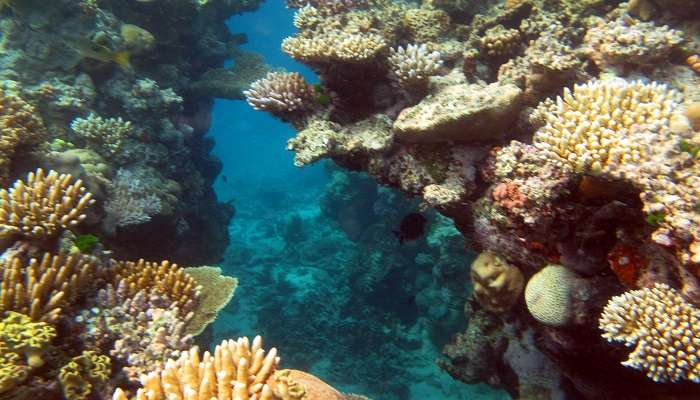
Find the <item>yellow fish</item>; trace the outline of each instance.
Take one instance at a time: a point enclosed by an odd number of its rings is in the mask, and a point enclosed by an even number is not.
[[[84,57],[107,63],[113,62],[125,69],[131,69],[130,58],[131,54],[127,51],[115,51],[104,45],[85,40],[86,41],[79,41],[75,43],[70,43],[69,46],[71,47]]]

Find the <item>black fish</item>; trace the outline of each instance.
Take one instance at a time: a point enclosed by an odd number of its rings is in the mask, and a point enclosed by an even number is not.
[[[399,231],[394,231],[394,233],[402,245],[406,241],[412,241],[421,237],[424,233],[427,220],[421,213],[412,213],[405,216],[400,223]]]

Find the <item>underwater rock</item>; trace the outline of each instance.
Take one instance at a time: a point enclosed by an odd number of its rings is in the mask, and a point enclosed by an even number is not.
[[[402,110],[393,126],[398,141],[424,143],[453,141],[497,141],[502,139],[510,127],[516,120],[521,104],[522,91],[514,85],[492,84],[488,86],[462,84],[442,88],[416,105]]]

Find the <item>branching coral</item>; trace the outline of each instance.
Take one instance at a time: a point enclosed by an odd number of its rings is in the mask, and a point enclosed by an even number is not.
[[[251,344],[247,338],[240,338],[236,340],[226,340],[216,347],[213,355],[206,351],[201,357],[196,346],[183,354],[176,360],[170,359],[161,373],[153,372],[141,378],[142,387],[136,394],[135,400],[163,400],[173,398],[232,400],[234,399],[273,400],[272,390],[266,383],[274,373],[279,362],[275,347],[266,352],[262,347],[262,340],[258,335]],[[113,396],[113,400],[126,400],[128,396],[119,388]]]
[[[520,31],[516,29],[507,29],[502,25],[498,25],[487,30],[481,39],[480,44],[482,49],[489,57],[505,57],[511,55],[517,48],[520,45],[521,35]]]
[[[119,169],[116,174],[109,187],[109,198],[105,206],[105,210],[108,214],[109,230],[114,230],[115,227],[124,227],[142,224],[149,222],[152,218],[163,210],[164,206],[160,196],[153,192],[155,188],[151,185],[152,181],[146,177],[142,171],[135,171],[128,169]]]
[[[133,129],[131,122],[123,120],[121,117],[117,118],[104,118],[92,113],[86,118],[77,118],[72,121],[71,128],[78,136],[85,140],[90,147],[100,154],[106,157],[111,157],[115,155],[122,149],[124,140],[127,137],[132,133]]]
[[[180,267],[167,261],[157,263],[140,260],[136,262],[118,262],[113,272],[115,281],[120,285],[125,285],[129,296],[133,296],[143,290],[148,298],[153,295],[161,297],[180,310],[183,316],[194,311],[200,300],[200,288],[194,278],[188,274]]]
[[[423,44],[419,45],[410,44],[405,48],[400,46],[397,48],[391,48],[388,60],[393,74],[401,85],[405,87],[410,87],[421,86],[427,83],[429,77],[436,74],[442,65],[441,54],[436,51],[429,51],[427,45]]]
[[[623,365],[642,371],[656,382],[675,382],[684,379],[700,383],[700,310],[684,300],[676,290],[665,284],[656,283],[654,287],[630,291],[610,299],[599,320],[599,325],[604,337],[611,342],[623,342],[626,346],[635,348]]]
[[[640,141],[632,139],[633,130],[638,127],[650,131],[657,132],[659,136],[669,133],[662,128],[667,127],[679,106],[677,93],[668,89],[663,85],[613,80],[611,81],[596,81],[581,85],[575,85],[573,91],[565,89],[563,97],[558,97],[556,102],[546,101],[540,105],[537,112],[546,121],[545,125],[536,132],[533,141],[534,145],[560,166],[577,172],[597,174],[611,173],[619,174],[621,166],[625,164],[638,164],[649,159],[651,150]],[[664,137],[655,139],[661,141]]]
[[[71,175],[59,174],[53,170],[46,174],[42,169],[29,173],[26,181],[17,180],[10,190],[0,189],[0,237],[19,235],[34,238],[41,238],[50,237],[56,234],[62,229],[68,229],[80,223],[85,217],[83,213],[94,201],[91,194],[84,189],[81,180],[74,181]]]
[[[352,63],[366,63],[371,61],[386,48],[387,44],[383,37],[375,33],[346,33],[342,31],[331,30],[323,33],[316,34],[310,37],[299,36],[286,38],[282,44],[282,50],[297,60],[315,63],[341,62]]]
[[[283,115],[289,113],[302,111],[310,107],[313,103],[313,93],[310,87],[299,73],[269,72],[265,77],[252,83],[250,89],[243,92],[249,104],[255,109]]]
[[[139,376],[155,370],[160,371],[169,357],[177,357],[178,353],[187,349],[192,345],[192,336],[185,334],[185,326],[192,317],[192,313],[183,315],[173,302],[155,293],[148,294],[147,290],[141,290],[133,295],[129,295],[128,285],[122,280],[116,289],[111,284],[99,291],[95,304],[89,309],[82,312],[78,319],[86,328],[81,337],[89,347],[105,349],[110,347],[110,355],[124,364],[123,370],[130,379],[136,381]]]
[[[27,264],[22,258],[15,256],[6,257],[0,260],[0,311],[15,311],[29,315],[35,321],[55,322],[66,308],[76,303],[79,299],[81,294],[90,288],[92,283],[97,281],[99,277],[95,264],[78,257],[45,253],[41,259],[31,259]]]
[[[631,18],[621,18],[606,23],[602,22],[587,31],[585,39],[587,55],[600,67],[622,64],[643,65],[649,65],[666,58],[672,50],[684,40],[682,32],[663,26],[659,27],[651,22],[640,22]]]
[[[0,91],[0,182],[5,182],[8,178],[9,170],[12,159],[19,148],[35,146],[45,139],[47,132],[43,122],[35,108],[31,105],[19,97],[1,88]]]

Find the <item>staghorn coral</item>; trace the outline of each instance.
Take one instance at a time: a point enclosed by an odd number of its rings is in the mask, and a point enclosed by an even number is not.
[[[92,113],[86,118],[76,118],[71,123],[71,128],[78,136],[84,140],[88,146],[99,154],[107,158],[113,157],[122,150],[125,138],[132,134],[133,128],[130,121],[126,121],[121,118],[104,118]]]
[[[481,252],[473,262],[471,266],[470,276],[474,287],[474,295],[478,302],[487,310],[494,313],[506,313],[518,300],[522,292],[524,284],[524,279],[522,274],[519,269],[497,255],[491,252]]]
[[[640,22],[631,18],[622,17],[606,23],[602,21],[587,31],[584,41],[586,54],[601,68],[623,64],[634,65],[652,65],[667,58],[671,51],[684,41],[682,32],[664,26],[660,27],[651,22]]]
[[[77,256],[63,254],[55,255],[46,253],[39,259],[33,258],[28,263],[18,256],[11,255],[0,260],[0,311],[14,311],[26,314],[34,321],[56,322],[60,316],[69,307],[77,303],[83,293],[89,290],[100,277],[96,265],[90,261]]]
[[[146,290],[141,290],[130,296],[127,283],[121,280],[118,286],[109,285],[99,291],[94,305],[84,311],[75,319],[86,327],[80,338],[91,348],[108,350],[110,355],[124,364],[123,371],[132,381],[137,381],[140,376],[154,370],[161,370],[168,358],[177,356],[179,352],[188,349],[192,343],[192,336],[185,334],[185,325],[192,319],[193,313],[185,315],[167,298]]]
[[[47,137],[47,132],[43,122],[36,109],[21,98],[7,90],[0,88],[0,182],[5,184],[9,176],[11,163],[17,152],[23,148],[32,147],[41,143]]]
[[[80,355],[75,357],[60,369],[58,377],[66,400],[85,400],[93,391],[95,386],[99,386],[109,379],[111,368],[111,361],[108,356],[102,355],[90,350],[86,350]]]
[[[423,86],[427,83],[430,76],[436,75],[442,65],[441,54],[436,51],[429,51],[427,45],[423,44],[418,45],[410,44],[405,47],[390,48],[390,53],[388,61],[394,76],[402,87],[410,87]]]
[[[85,219],[84,210],[94,203],[92,196],[82,185],[82,180],[73,181],[72,175],[60,174],[52,170],[46,175],[41,168],[34,172],[29,172],[26,181],[17,180],[11,189],[0,189],[0,237],[7,237],[17,235],[37,239],[46,238],[56,235],[62,229],[70,229]]]
[[[683,379],[700,383],[700,310],[684,300],[676,290],[665,284],[657,283],[653,287],[629,291],[621,295],[611,298],[600,316],[599,327],[603,332],[602,336],[610,342],[622,342],[629,347],[634,346],[634,350],[622,365],[642,371],[648,377],[656,382],[676,382]]]
[[[530,278],[527,283],[524,294],[526,303],[528,310],[533,317],[540,322],[546,325],[556,327],[564,326],[570,321],[572,316],[571,297],[571,291],[574,290],[576,274],[566,267],[559,265],[548,265]]]
[[[159,263],[149,262],[142,259],[136,262],[118,262],[112,272],[114,282],[118,282],[116,286],[125,285],[128,296],[133,296],[143,290],[147,296],[155,295],[164,299],[174,306],[178,307],[180,313],[184,316],[192,312],[198,307],[201,295],[201,289],[193,277],[175,264],[165,261]]]
[[[309,108],[313,101],[313,94],[310,86],[299,73],[269,72],[265,77],[252,83],[250,89],[243,92],[247,101],[254,109],[258,110],[267,111],[279,115],[284,115],[290,113],[303,111]]]
[[[229,303],[233,296],[238,285],[238,279],[228,276],[222,275],[222,268],[207,266],[185,268],[184,272],[192,277],[198,285],[202,287],[198,306],[191,320],[187,322],[186,333],[195,336],[203,332],[208,325],[216,320],[219,311]]]
[[[152,372],[141,377],[142,388],[138,389],[134,400],[163,400],[173,398],[209,399],[224,400],[244,399],[257,400],[273,400],[272,389],[266,383],[275,372],[279,361],[277,350],[273,348],[266,352],[262,347],[262,337],[256,336],[251,344],[247,338],[240,338],[236,340],[225,340],[215,348],[213,356],[208,351],[200,356],[197,346],[183,353],[177,360],[169,359],[162,372]],[[128,398],[122,390],[116,389],[112,400],[124,400]]]

